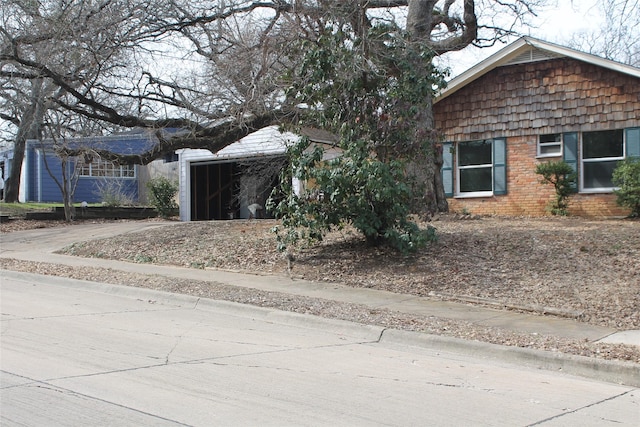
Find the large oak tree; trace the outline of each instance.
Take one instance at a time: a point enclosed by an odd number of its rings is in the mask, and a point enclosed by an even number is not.
[[[26,139],[46,137],[45,110],[54,109],[100,122],[105,132],[137,127],[156,129],[168,127],[180,128],[184,131],[170,138],[158,131],[159,144],[150,151],[133,156],[120,156],[100,151],[105,159],[126,163],[146,163],[178,148],[206,148],[215,152],[245,135],[267,125],[302,119],[302,112],[286,97],[281,77],[297,63],[290,47],[300,38],[314,40],[330,21],[349,22],[352,32],[365,32],[375,21],[388,20],[405,27],[412,40],[440,55],[469,46],[492,44],[510,34],[515,24],[525,19],[545,0],[275,0],[257,1],[223,0],[216,1],[158,0],[151,2],[139,0],[6,0],[0,7],[0,92],[2,100],[0,115],[13,128],[17,154],[7,188],[7,201],[17,200],[19,165],[19,153]],[[430,187],[432,209],[447,209],[439,180],[437,153],[430,158],[425,180]],[[433,129],[431,109],[428,105],[422,113],[419,127]],[[82,135],[82,129],[69,125],[66,136]]]

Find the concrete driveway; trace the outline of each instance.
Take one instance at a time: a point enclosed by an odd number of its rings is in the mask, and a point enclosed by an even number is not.
[[[1,287],[1,425],[188,425],[199,426],[222,425],[349,425],[452,425],[635,426],[640,424],[640,391],[636,388],[571,377],[561,373],[530,369],[433,348],[414,347],[379,340],[384,329],[227,303],[137,289],[21,273],[3,272]]]

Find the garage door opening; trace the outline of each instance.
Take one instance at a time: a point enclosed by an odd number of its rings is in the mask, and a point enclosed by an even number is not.
[[[258,204],[262,208],[258,212],[257,218],[268,218],[273,216],[263,208],[273,189],[277,185],[280,171],[284,164],[285,157],[273,157],[229,162],[201,163],[190,163],[190,185],[191,220],[223,220],[243,218],[250,218],[249,205]]]

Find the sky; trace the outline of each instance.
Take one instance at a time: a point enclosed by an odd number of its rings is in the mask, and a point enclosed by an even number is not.
[[[550,42],[565,45],[574,33],[588,30],[599,27],[604,20],[597,8],[598,0],[557,0],[557,4],[540,13],[538,17],[533,19],[534,28],[522,28],[518,30],[524,34]],[[459,52],[448,54],[444,60],[451,70],[451,77],[454,77],[506,46],[505,44],[499,44],[491,48],[480,48],[469,47]],[[509,42],[515,41],[518,37],[512,37]]]

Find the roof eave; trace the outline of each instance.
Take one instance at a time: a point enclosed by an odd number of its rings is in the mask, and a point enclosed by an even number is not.
[[[635,77],[640,78],[640,69],[624,64],[602,58],[597,56],[530,37],[524,36],[464,72],[450,81],[445,89],[439,92],[436,96],[434,103],[446,98],[475,80],[486,74],[492,70],[505,64],[522,53],[527,46],[550,52],[558,56],[569,57],[609,69]]]

